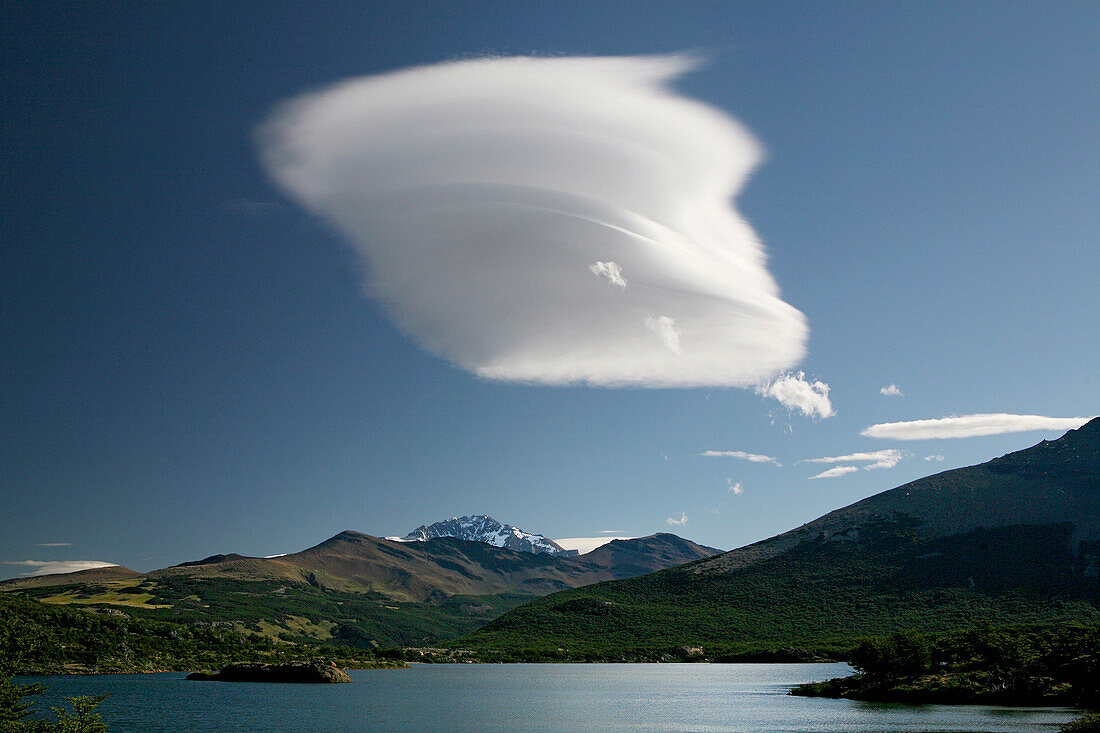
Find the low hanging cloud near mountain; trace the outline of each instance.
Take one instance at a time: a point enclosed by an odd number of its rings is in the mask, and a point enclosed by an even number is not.
[[[117,564],[100,561],[44,561],[24,560],[22,561],[2,561],[0,565],[19,566],[32,569],[28,572],[19,574],[23,577],[31,577],[54,574],[75,572],[92,569],[110,567],[116,567]]]
[[[776,458],[761,454],[756,454],[738,450],[724,451],[707,450],[698,455],[702,457],[729,458],[744,460],[756,463],[770,463],[778,466],[782,466]]]
[[[628,536],[619,534],[618,536],[606,534],[601,531],[602,536],[594,537],[578,537],[554,539],[554,542],[564,549],[571,550],[576,550],[581,554],[585,554],[615,540],[625,540],[636,539],[632,536]]]
[[[679,526],[685,526],[688,522],[688,518],[686,514],[682,512],[680,518],[678,519],[672,517],[666,518],[666,522],[668,525]]]
[[[830,388],[828,384],[817,380],[807,381],[803,371],[796,374],[786,374],[756,388],[757,394],[777,400],[791,412],[797,411],[808,417],[825,419],[836,414],[829,397]]]
[[[1002,414],[976,414],[941,418],[879,424],[873,425],[862,431],[862,436],[898,440],[916,440],[962,438],[1041,430],[1062,431],[1079,428],[1092,418],[1080,417],[1061,418],[1032,415]]]
[[[263,163],[281,189],[345,234],[367,263],[366,292],[383,304],[394,321],[426,349],[475,374],[490,379],[543,384],[757,387],[789,408],[818,418],[832,415],[825,384],[773,377],[795,367],[804,356],[808,330],[803,314],[782,300],[758,237],[730,203],[762,156],[758,143],[738,123],[720,111],[672,91],[669,83],[699,65],[691,57],[679,56],[613,58],[488,58],[444,63],[349,80],[287,102],[257,131]]]

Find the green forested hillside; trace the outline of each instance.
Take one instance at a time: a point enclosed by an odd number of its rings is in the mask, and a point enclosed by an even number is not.
[[[829,654],[848,649],[858,638],[901,630],[948,631],[984,621],[999,624],[1100,621],[1096,583],[1072,584],[1068,571],[1063,578],[1036,572],[1016,577],[1003,559],[1014,556],[1014,567],[1072,567],[1075,560],[1055,551],[1066,530],[1062,527],[1006,529],[923,543],[895,526],[858,545],[847,543],[807,543],[779,556],[729,574],[697,573],[694,564],[633,579],[595,585],[544,597],[503,616],[472,635],[455,642],[459,646],[533,656],[556,655],[560,648],[568,658],[659,658],[683,647],[701,647],[707,657],[768,651],[790,646]]]
[[[796,647],[804,652],[835,652],[849,648],[861,637],[904,630],[951,631],[982,622],[1001,625],[1100,621],[1100,511],[1100,419],[1062,437],[978,466],[946,472],[872,497],[768,541],[679,567],[631,579],[603,583],[546,596],[509,613],[454,644],[504,658],[642,659],[692,657],[714,658]]]
[[[0,655],[14,672],[29,673],[95,672],[100,673],[217,668],[232,661],[278,661],[317,658],[338,658],[348,663],[369,666],[379,661],[369,651],[277,642],[260,635],[208,625],[184,625],[40,603],[29,599],[0,594]]]
[[[499,595],[475,597],[454,596],[432,604],[394,601],[379,594],[330,591],[303,584],[264,580],[176,575],[154,579],[114,581],[82,585],[29,588],[19,593],[28,598],[48,600],[46,606],[63,610],[89,608],[105,618],[169,622],[193,628],[213,628],[254,635],[268,641],[360,647],[365,648],[426,645],[472,631],[498,615],[532,598],[528,596]],[[10,594],[0,594],[0,599],[11,598]]]

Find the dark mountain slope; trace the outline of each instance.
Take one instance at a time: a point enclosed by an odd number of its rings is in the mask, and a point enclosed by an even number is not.
[[[578,557],[578,561],[605,568],[620,578],[630,577],[684,564],[693,561],[718,555],[722,552],[714,548],[706,547],[669,533],[658,533],[651,536],[629,540],[614,540]]]
[[[703,646],[714,652],[759,650],[794,644],[841,649],[857,636],[905,629],[952,630],[980,621],[1011,623],[1100,619],[1100,585],[1096,561],[1100,548],[1100,419],[1060,438],[977,466],[941,473],[866,499],[772,539],[670,570],[551,595],[507,614],[460,643],[485,649],[541,652],[566,648],[578,656],[652,656],[674,647]]]
[[[860,526],[865,523],[910,518],[919,537],[928,537],[953,534],[981,527],[1000,527],[1018,524],[1052,524],[1070,521],[1074,526],[1073,541],[1100,539],[1100,418],[1095,419],[1055,441],[1044,441],[1031,448],[1009,454],[980,465],[961,468],[926,477],[842,508],[787,533],[726,553],[696,567],[699,572],[733,570],[782,553],[806,540],[857,540]]]

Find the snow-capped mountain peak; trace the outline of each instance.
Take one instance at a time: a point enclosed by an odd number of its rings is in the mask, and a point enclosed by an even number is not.
[[[402,541],[424,541],[439,537],[454,537],[465,540],[482,542],[495,546],[517,551],[558,555],[576,555],[577,551],[563,549],[552,540],[540,535],[526,532],[514,526],[501,523],[487,515],[474,515],[470,516],[455,517],[428,525],[423,525],[417,528],[404,537]]]

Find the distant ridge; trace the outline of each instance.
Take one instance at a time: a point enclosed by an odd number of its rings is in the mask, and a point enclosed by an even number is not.
[[[0,591],[6,586],[13,588],[28,588],[45,587],[57,585],[59,580],[68,583],[86,583],[139,577],[143,574],[120,565],[115,565],[65,573],[40,575],[16,578],[0,581]]]
[[[177,567],[188,567],[213,564],[247,559],[248,557],[233,553],[227,554],[216,554],[197,561],[192,561],[180,563]]]

